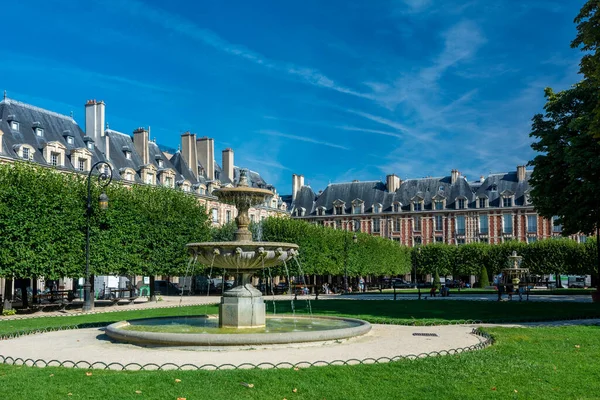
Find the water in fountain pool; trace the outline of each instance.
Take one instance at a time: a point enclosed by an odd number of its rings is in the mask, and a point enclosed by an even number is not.
[[[266,327],[258,329],[219,328],[218,319],[214,318],[198,317],[174,317],[172,318],[161,318],[145,320],[131,320],[128,325],[123,327],[123,330],[135,331],[169,333],[214,334],[275,333],[297,332],[314,331],[322,331],[360,326],[360,322],[337,319],[305,318],[267,318],[266,323]]]

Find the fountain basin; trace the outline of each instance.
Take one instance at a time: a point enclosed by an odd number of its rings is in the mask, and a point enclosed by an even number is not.
[[[250,271],[262,269],[263,267],[267,268],[282,264],[298,254],[298,245],[290,243],[268,242],[238,241],[230,242],[211,242],[193,243],[187,244],[188,250],[192,257],[197,257],[197,261],[206,265],[213,265],[233,271]]]
[[[200,317],[156,318],[117,322],[106,327],[105,333],[116,341],[142,345],[167,346],[228,346],[284,344],[325,341],[343,339],[363,335],[371,331],[371,325],[365,321],[350,318],[328,317],[305,317],[279,316],[267,318],[266,326],[259,331],[255,329],[238,329],[218,328],[218,319],[205,316]]]

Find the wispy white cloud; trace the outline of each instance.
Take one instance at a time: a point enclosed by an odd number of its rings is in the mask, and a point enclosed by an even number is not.
[[[336,144],[318,140],[309,137],[290,134],[281,132],[274,130],[258,130],[257,133],[274,136],[283,137],[289,139],[311,143],[325,146],[339,149],[344,150],[348,150],[350,148]]]
[[[372,95],[368,93],[363,93],[339,84],[316,69],[295,64],[271,59],[242,45],[230,43],[212,31],[198,26],[193,22],[182,17],[154,7],[136,0],[121,1],[107,0],[99,0],[104,3],[108,3],[129,13],[137,18],[142,18],[163,28],[202,43],[213,48],[233,56],[241,58],[266,68],[284,73],[300,79],[312,85],[333,90],[342,93],[363,98],[372,99]]]
[[[291,169],[274,160],[259,159],[246,157],[244,160],[249,163],[262,165],[267,167],[291,171]]]

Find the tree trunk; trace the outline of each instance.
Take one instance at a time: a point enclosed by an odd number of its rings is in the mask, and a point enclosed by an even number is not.
[[[12,290],[13,284],[13,280],[9,278],[5,278],[4,299],[4,305],[3,309],[8,310],[12,309],[12,300],[13,288]]]
[[[32,303],[35,305],[37,302],[38,281],[38,280],[37,276],[34,276],[32,279]]]
[[[155,292],[155,277],[154,275],[150,275],[149,286],[149,292],[150,298],[149,296],[149,301],[157,301],[157,298]]]

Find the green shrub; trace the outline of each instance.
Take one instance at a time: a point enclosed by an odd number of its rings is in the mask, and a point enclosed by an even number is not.
[[[484,288],[491,285],[490,284],[487,269],[484,265],[481,269],[480,274],[479,281],[481,289],[482,288]]]

